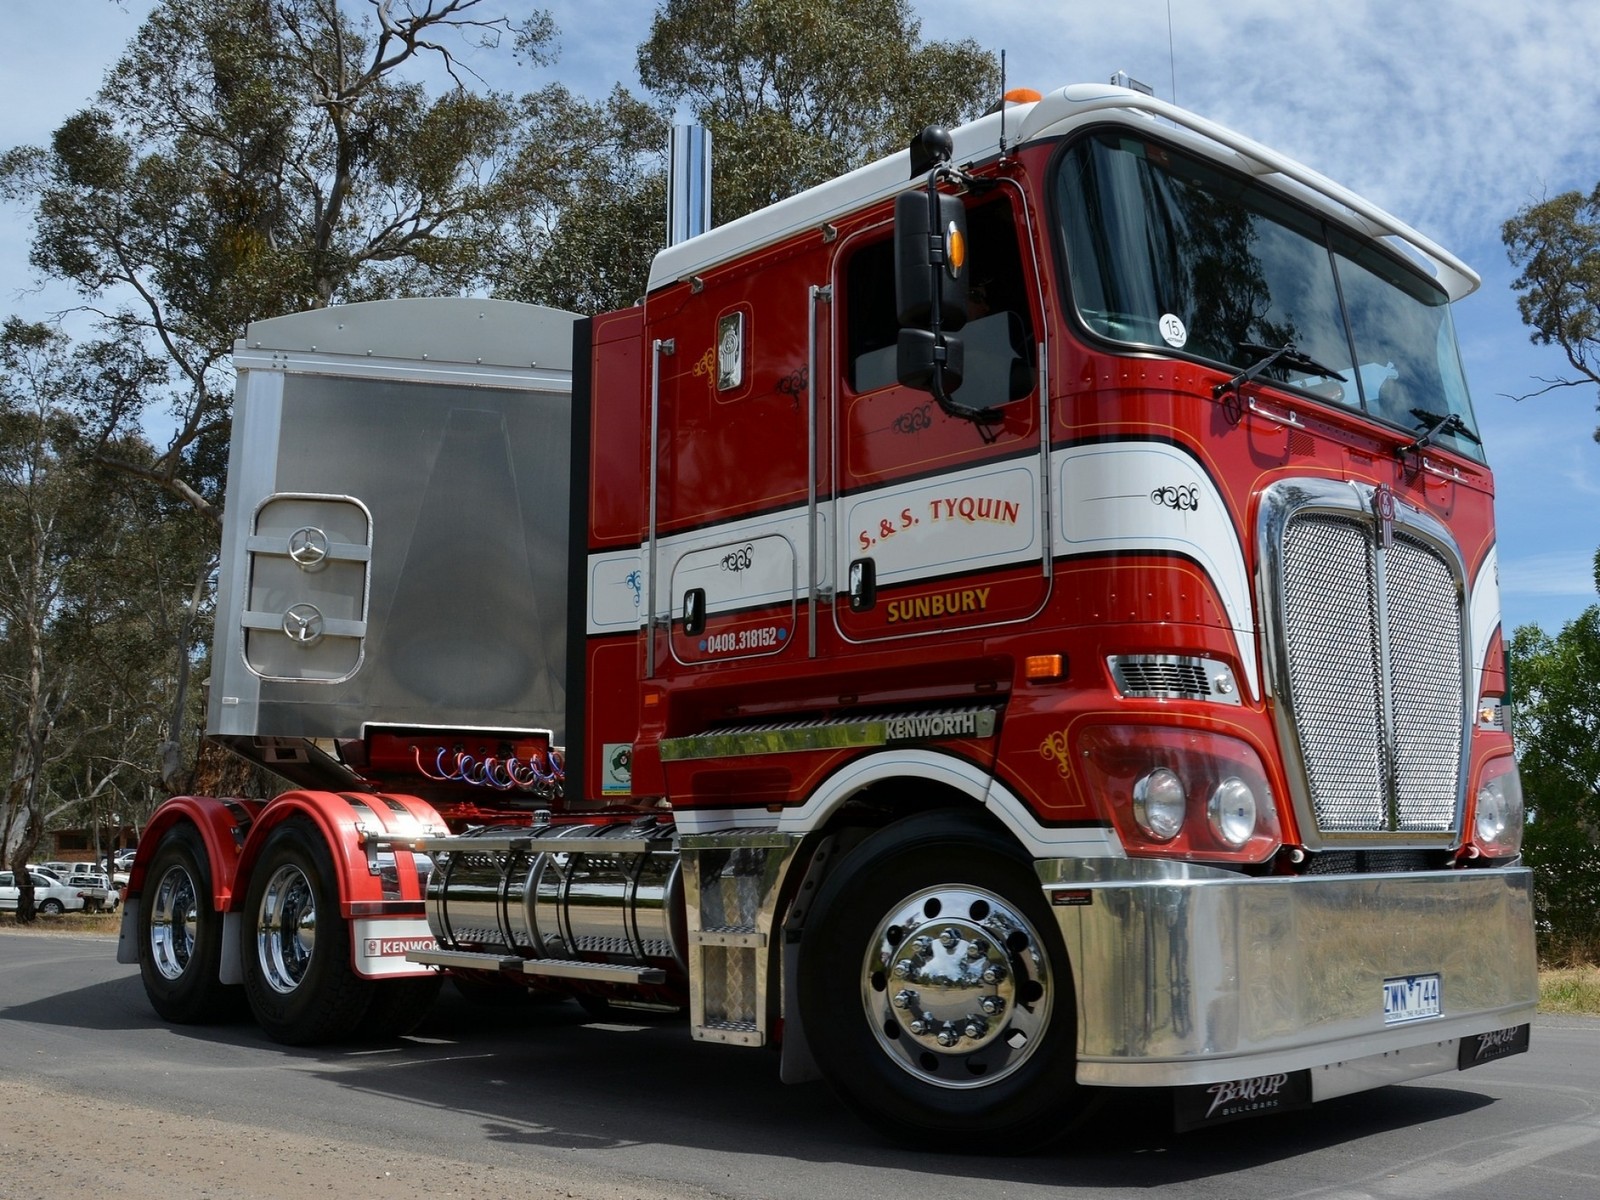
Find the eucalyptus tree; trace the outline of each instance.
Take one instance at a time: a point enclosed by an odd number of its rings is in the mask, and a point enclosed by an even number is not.
[[[921,128],[934,123],[950,125],[981,114],[999,98],[999,73],[995,57],[971,40],[924,42],[909,0],[665,0],[658,7],[649,36],[638,50],[638,69],[644,87],[669,104],[686,106],[711,132],[715,156],[713,219],[722,223],[905,147]]]
[[[1600,384],[1600,186],[1588,194],[1573,190],[1526,206],[1504,223],[1501,234],[1511,262],[1521,272],[1513,284],[1523,322],[1531,329],[1530,340],[1537,344],[1555,346],[1563,352],[1572,373],[1542,380],[1538,394],[1561,388]]]
[[[0,718],[0,758],[6,773],[0,804],[0,853],[14,870],[34,856],[49,812],[70,804],[78,785],[61,786],[88,773],[94,795],[149,775],[155,746],[167,732],[175,606],[168,594],[175,574],[188,579],[197,545],[194,526],[201,520],[185,506],[93,461],[95,441],[86,436],[79,401],[115,404],[113,394],[126,384],[116,368],[117,354],[100,345],[71,348],[63,334],[13,319],[0,326]],[[148,462],[153,452],[136,437],[107,444],[127,460]],[[175,509],[176,521],[152,510]]]
[[[1551,958],[1600,961],[1600,700],[1593,683],[1600,674],[1600,606],[1591,606],[1554,636],[1532,625],[1517,629],[1508,649],[1519,766],[1529,817],[1523,853],[1535,870],[1537,912],[1544,952]],[[1597,554],[1596,573],[1600,584],[1600,558]]]
[[[504,243],[570,201],[572,179],[586,177],[603,127],[615,106],[588,103],[555,85],[521,94],[492,89],[475,70],[501,63],[548,64],[557,33],[547,14],[520,8],[517,21],[482,0],[159,0],[91,103],[59,126],[47,147],[22,147],[0,156],[0,195],[31,210],[35,231],[30,260],[44,275],[72,282],[111,338],[153,361],[144,390],[99,416],[98,431],[111,438],[138,421],[172,428],[166,449],[152,464],[122,464],[154,480],[215,522],[231,401],[229,350],[250,320],[342,301],[491,287],[505,268]]]

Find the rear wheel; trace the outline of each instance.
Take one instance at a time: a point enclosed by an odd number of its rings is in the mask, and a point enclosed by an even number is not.
[[[955,813],[930,813],[899,822],[867,838],[825,881],[804,932],[799,961],[800,1014],[811,1051],[833,1087],[856,1112],[896,1140],[927,1148],[1014,1153],[1037,1147],[1068,1131],[1088,1110],[1076,1083],[1075,1002],[1065,948],[1031,868],[1004,835]]]
[[[251,1010],[267,1035],[284,1044],[303,1045],[335,1040],[352,1034],[374,998],[374,983],[355,974],[351,960],[349,921],[341,915],[333,861],[319,831],[304,819],[290,818],[270,833],[247,889],[244,916],[243,975]]]
[[[137,917],[138,955],[142,982],[153,1009],[166,1021],[183,1024],[204,1023],[232,1015],[237,1008],[238,989],[219,982],[223,918],[213,905],[209,858],[198,830],[188,823],[179,823],[164,833],[149,866]]]
[[[47,898],[37,906],[38,912],[43,915],[62,915],[65,911],[64,905],[59,899]]]

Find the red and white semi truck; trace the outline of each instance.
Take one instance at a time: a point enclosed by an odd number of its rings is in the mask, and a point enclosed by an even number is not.
[[[165,1020],[200,1023],[226,1010],[239,984],[268,1034],[290,1044],[403,1032],[420,1021],[446,974],[468,988],[508,987],[682,1008],[695,1039],[779,1048],[785,1080],[826,1077],[855,1110],[893,1136],[1002,1135],[1017,1147],[1060,1133],[1103,1087],[1172,1088],[1183,1125],[1290,1107],[1524,1051],[1537,988],[1529,872],[1518,864],[1523,807],[1505,714],[1492,487],[1461,369],[1449,305],[1477,285],[1468,266],[1390,215],[1285,156],[1159,100],[1113,86],[1077,86],[1026,100],[661,252],[640,305],[590,318],[496,301],[437,299],[355,304],[254,323],[240,344],[208,733],[296,785],[270,801],[178,796],[155,813],[133,868],[120,948]]]

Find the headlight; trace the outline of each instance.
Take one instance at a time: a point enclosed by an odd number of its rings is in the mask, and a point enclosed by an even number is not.
[[[1242,847],[1255,834],[1258,814],[1257,801],[1250,787],[1236,776],[1230,776],[1219,783],[1209,798],[1207,812],[1210,827],[1218,839],[1227,845],[1236,849]]]
[[[1133,790],[1133,803],[1135,819],[1146,834],[1156,841],[1169,841],[1181,831],[1184,819],[1186,800],[1183,784],[1173,771],[1163,767],[1148,772],[1135,783]]]
[[[1506,758],[1487,764],[1476,796],[1475,827],[1476,840],[1485,852],[1494,857],[1508,857],[1520,851],[1524,818],[1524,808],[1519,775],[1513,759]]]

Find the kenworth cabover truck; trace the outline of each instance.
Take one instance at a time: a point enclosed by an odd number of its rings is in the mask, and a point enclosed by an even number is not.
[[[1277,1110],[1524,1051],[1536,993],[1529,873],[1518,864],[1523,806],[1506,715],[1491,483],[1462,372],[1450,309],[1478,280],[1428,238],[1310,169],[1170,104],[1114,86],[1078,86],[1025,100],[661,252],[639,306],[591,317],[470,298],[353,304],[253,323],[235,351],[238,382],[209,700],[208,734],[295,785],[269,801],[180,796],[160,807],[139,844],[120,945],[163,1019],[203,1023],[241,987],[265,1032],[288,1044],[403,1033],[421,1021],[441,982],[682,1009],[694,1039],[778,1049],[785,1081],[825,1077],[869,1122],[912,1143],[1030,1145],[1067,1129],[1102,1088],[1172,1088],[1182,1126]]]

